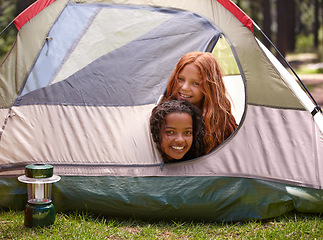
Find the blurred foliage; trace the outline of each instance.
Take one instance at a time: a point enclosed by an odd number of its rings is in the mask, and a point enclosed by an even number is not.
[[[312,32],[314,24],[314,4],[312,4],[308,1],[302,1],[297,1],[298,3],[298,9],[301,11],[299,25],[299,29],[297,29],[295,30],[302,34],[308,34]]]
[[[16,16],[16,1],[0,0],[0,32],[4,31],[3,32],[0,37],[0,56],[2,56],[6,54],[10,49],[16,37],[17,31],[14,25],[14,24],[9,25],[13,20]],[[8,26],[6,30],[5,28]]]
[[[320,27],[319,36],[319,45],[317,51],[319,59],[323,60],[323,26]]]
[[[294,0],[296,8],[295,31],[295,52],[300,53],[313,52],[317,53],[319,60],[323,61],[323,0]],[[245,13],[251,17],[254,21],[262,30],[264,29],[263,25],[264,19],[263,20],[264,13],[263,8],[263,4],[265,0],[233,0]],[[278,26],[277,12],[276,5],[278,0],[266,0],[270,2],[271,24],[270,28],[271,30],[271,36],[269,36],[272,41],[277,47],[277,41],[276,43],[277,36],[281,33],[277,32]],[[314,44],[315,18],[315,1],[317,1],[318,7],[318,19],[320,28],[318,32],[318,48],[315,48]]]
[[[313,34],[310,34],[306,35],[302,33],[303,34],[299,34],[296,39],[296,50],[294,50],[298,53],[307,52],[312,52],[313,50],[313,41],[314,37]]]
[[[296,42],[296,46],[295,53],[315,52],[317,55],[318,59],[323,59],[323,27],[322,25],[319,31],[319,37],[318,35],[319,40],[319,44],[318,49],[315,49],[314,44],[314,37],[312,33],[306,34],[302,33],[297,35]]]
[[[307,34],[311,33],[313,29],[314,23],[314,0],[294,0],[296,4],[298,16],[297,20],[298,24],[296,31],[296,34],[300,33]],[[235,3],[249,16],[261,27],[262,25],[263,17],[262,0],[231,0]],[[277,0],[269,0],[271,4],[271,13],[273,22],[272,23],[272,30],[275,32],[277,29],[276,25],[277,25],[276,19],[277,15],[275,8],[275,4]],[[322,20],[322,10],[323,0],[319,0],[321,7],[320,13],[321,25],[323,25]]]

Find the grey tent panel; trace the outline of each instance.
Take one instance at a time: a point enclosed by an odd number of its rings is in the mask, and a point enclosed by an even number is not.
[[[203,51],[208,48],[209,44],[217,40],[220,35],[220,31],[206,19],[194,14],[186,12],[172,12],[173,17],[158,27],[137,39],[101,57],[63,81],[33,91],[18,98],[15,104],[15,106],[33,104],[51,104],[93,106],[131,106],[147,104],[156,102],[158,98],[165,90],[168,79],[176,63],[183,54],[193,51]]]

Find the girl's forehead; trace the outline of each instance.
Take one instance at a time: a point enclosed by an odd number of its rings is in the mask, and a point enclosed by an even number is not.
[[[169,124],[174,124],[181,123],[192,124],[192,118],[190,114],[186,112],[174,112],[167,114],[165,118],[167,126]]]

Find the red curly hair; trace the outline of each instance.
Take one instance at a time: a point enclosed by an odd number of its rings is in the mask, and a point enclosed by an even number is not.
[[[202,80],[200,87],[204,95],[204,97],[201,108],[203,114],[203,118],[205,131],[204,143],[206,147],[206,153],[209,153],[222,143],[234,132],[237,127],[237,124],[234,117],[231,112],[231,103],[228,98],[228,94],[224,84],[220,67],[215,57],[211,53],[201,52],[191,52],[184,55],[177,64],[172,74],[167,87],[165,100],[175,99],[176,93],[178,92],[177,81],[178,75],[187,64],[194,64],[199,69],[199,73]]]

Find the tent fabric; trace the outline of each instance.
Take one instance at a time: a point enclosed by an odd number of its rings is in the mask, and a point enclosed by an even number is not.
[[[190,161],[166,165],[161,169],[161,159],[152,142],[149,132],[148,119],[154,104],[135,107],[117,107],[111,108],[99,107],[69,107],[40,105],[32,108],[30,106],[20,107],[13,117],[3,136],[1,154],[4,175],[9,174],[11,168],[19,167],[22,175],[23,166],[35,162],[47,162],[53,164],[58,175],[71,175],[94,176],[111,175],[124,176],[219,176],[251,177],[315,188],[322,188],[322,176],[318,172],[320,168],[319,158],[322,154],[322,143],[318,140],[322,135],[314,124],[307,124],[311,114],[303,111],[301,116],[297,110],[279,110],[261,107],[249,106],[247,115],[241,128],[218,149],[210,154]],[[285,125],[286,119],[293,119],[293,127],[283,129],[279,126]],[[11,156],[11,152],[15,152],[15,159]],[[269,117],[273,125],[268,125]],[[87,141],[81,141],[85,135]],[[31,126],[42,126],[35,129]],[[47,141],[46,146],[40,143]],[[257,146],[259,142],[263,142],[261,146]],[[94,123],[98,128],[93,128]],[[51,118],[51,122],[46,121]],[[18,151],[16,146],[20,146]]]
[[[224,177],[147,177],[143,178],[102,176],[102,177],[63,176],[61,180],[53,185],[52,199],[57,212],[64,211],[88,211],[103,216],[131,218],[132,217],[153,220],[167,219],[165,220],[184,219],[210,221],[242,221],[272,218],[293,210],[303,213],[322,213],[323,205],[321,190],[300,187],[255,179]],[[0,205],[9,207],[13,209],[23,209],[26,203],[26,186],[15,179],[0,179],[0,191],[6,193],[4,197],[0,197]]]
[[[167,76],[163,73],[170,72],[178,60],[178,55],[195,50],[204,51],[212,39],[219,36],[220,32],[209,22],[192,14],[179,12],[166,21],[147,33],[142,29],[143,35],[119,48],[99,58],[61,82],[48,86],[55,72],[42,66],[51,66],[55,69],[64,59],[57,63],[52,55],[57,55],[57,48],[55,44],[56,38],[59,46],[67,45],[65,52],[69,49],[73,42],[78,41],[79,35],[85,32],[81,29],[88,28],[86,24],[99,6],[91,6],[86,9],[77,5],[68,5],[62,14],[58,28],[62,30],[61,23],[70,22],[78,31],[70,30],[72,36],[64,35],[59,39],[60,32],[53,31],[48,34],[53,40],[43,48],[35,67],[27,81],[22,94],[33,91],[28,95],[18,99],[15,105],[33,104],[57,104],[80,105],[124,105],[138,105],[156,102],[158,98],[163,92],[167,83]],[[143,16],[153,17],[144,12],[135,18],[141,18],[142,23],[147,20]],[[170,46],[177,48],[174,53],[168,51]],[[158,56],[158,62],[152,60],[149,56]],[[101,79],[108,77],[109,84]],[[122,13],[122,17],[129,17],[127,13]],[[91,94],[86,90],[91,88]],[[129,59],[129,55],[136,58]],[[159,17],[158,13],[153,15]],[[130,92],[129,86],[133,88]],[[109,14],[110,10],[104,14]],[[167,15],[165,10],[163,15]]]
[[[4,108],[12,106],[17,97],[21,91],[25,82],[27,74],[31,69],[35,62],[41,48],[46,42],[48,32],[69,0],[57,0],[44,9],[47,11],[41,11],[30,21],[19,30],[16,40],[12,48],[1,64],[0,79],[0,87],[2,90],[0,93],[0,107]],[[44,23],[39,26],[38,21]]]
[[[14,116],[10,119],[8,124],[2,137],[1,152],[2,165],[13,165],[20,162],[27,163],[48,161],[57,164],[105,164],[109,163],[116,164],[143,164],[161,162],[161,160],[157,154],[150,135],[148,123],[151,110],[154,106],[154,104],[132,107],[112,107],[108,108],[104,107],[62,106],[40,105],[22,106],[13,110]],[[85,170],[84,174],[88,174],[89,169]],[[45,141],[47,144],[40,144]],[[14,157],[11,155],[14,151]]]
[[[237,7],[238,6],[233,3],[234,2],[222,0],[218,0],[218,2],[222,5],[228,10],[248,28],[253,32],[254,32],[253,25],[254,25],[252,19]]]
[[[188,1],[126,0],[55,0],[22,26],[18,33],[16,42],[0,67],[0,119],[2,128],[0,135],[0,207],[22,209],[26,198],[26,186],[18,181],[16,177],[23,174],[25,165],[35,163],[53,164],[55,174],[62,176],[62,180],[54,185],[55,204],[60,211],[87,210],[110,216],[135,216],[151,218],[182,218],[233,221],[274,217],[295,209],[301,212],[322,212],[322,184],[323,128],[316,119],[323,117],[321,112],[313,118],[311,112],[315,106],[296,82],[253,34],[252,20],[231,2],[222,0]],[[224,79],[239,127],[223,144],[207,155],[180,163],[164,164],[152,140],[149,129],[149,115],[164,92],[172,70],[182,55],[191,51],[210,51],[218,58],[225,75]],[[39,0],[37,4],[44,4],[47,0]]]
[[[151,0],[147,3],[143,2],[137,4],[143,5],[154,5],[162,7],[171,7],[191,11],[202,14],[205,18],[217,23],[217,27],[221,30],[224,36],[228,39],[237,56],[242,62],[242,74],[246,74],[248,102],[251,104],[278,107],[304,109],[304,107],[297,99],[291,91],[285,91],[288,87],[281,79],[279,74],[267,60],[267,58],[258,48],[256,41],[254,37],[247,28],[243,27],[242,23],[233,16],[221,5],[215,8],[219,4],[214,1],[205,1],[201,2],[192,1],[188,4],[180,1],[169,3],[165,0],[164,6],[160,6],[159,0],[154,3]],[[22,63],[17,74],[13,68],[6,68],[5,74],[1,80],[0,85],[6,89],[3,94],[8,94],[2,97],[5,101],[0,103],[4,107],[8,107],[13,101],[21,90],[26,74],[34,64],[35,58],[38,53],[33,51],[40,48],[47,42],[52,40],[47,40],[47,34],[51,25],[64,6],[67,4],[67,0],[57,0],[46,8],[46,10],[39,13],[33,19],[47,23],[37,27],[31,23],[26,26],[19,32],[17,40],[20,40],[20,34],[33,34],[40,37],[35,40],[26,42],[29,38],[27,37],[23,39],[24,44],[28,45],[28,49],[24,49],[24,56],[19,56],[18,60],[18,64]],[[11,86],[5,86],[9,83],[10,76],[14,76],[18,74],[16,78],[16,83]],[[114,1],[115,4],[136,4],[135,0],[123,2]],[[217,9],[217,14],[212,13],[212,9]],[[243,36],[244,41],[240,41]],[[258,64],[262,61],[262,65]],[[109,20],[104,21],[109,23]]]
[[[56,0],[48,0],[44,1],[37,1],[35,2],[31,5],[24,11],[20,14],[14,19],[14,23],[18,31],[26,22],[27,22],[31,19],[36,15],[50,4],[54,2]]]

